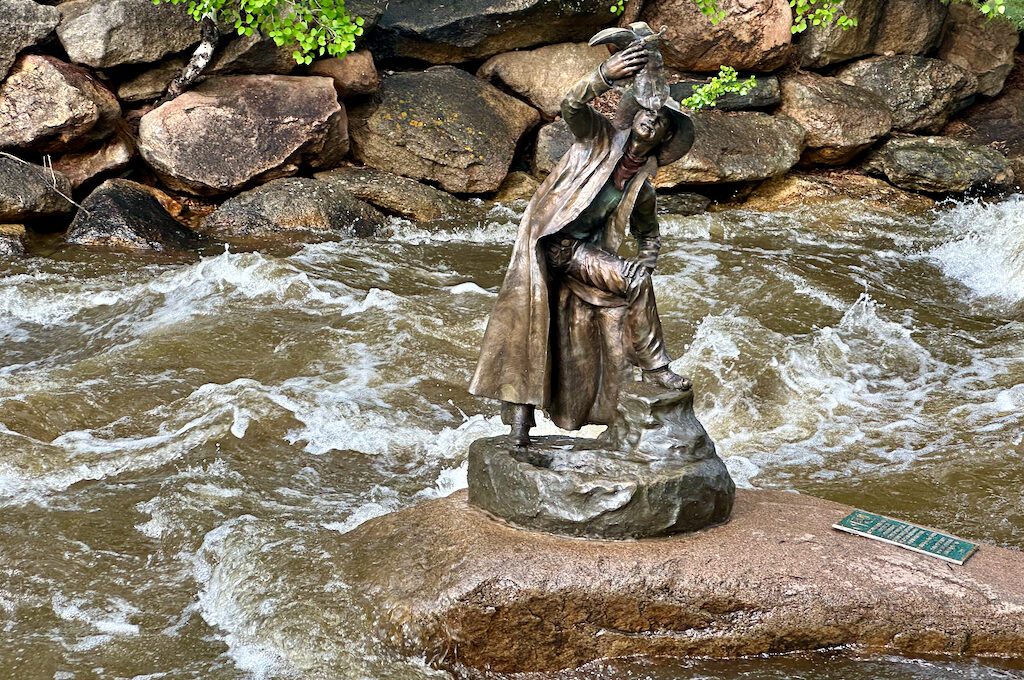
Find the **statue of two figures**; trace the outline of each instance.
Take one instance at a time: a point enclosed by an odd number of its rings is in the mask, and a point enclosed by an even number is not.
[[[651,279],[661,247],[652,179],[658,167],[682,158],[694,141],[693,123],[669,94],[656,34],[643,22],[599,32],[590,44],[612,43],[620,49],[571,89],[562,102],[562,115],[576,141],[538,189],[523,216],[507,273],[488,323],[470,392],[501,401],[503,421],[511,426],[510,436],[479,440],[471,446],[469,480],[471,502],[520,526],[568,534],[609,538],[640,537],[686,531],[725,521],[731,510],[734,486],[712,443],[692,413],[692,384],[672,370]],[[587,424],[609,425],[599,439],[529,436],[537,407],[545,411],[557,426],[573,431]],[[590,105],[591,100],[618,86],[625,86],[614,121],[607,119]],[[636,257],[618,255],[627,231],[636,239]],[[642,370],[642,384],[634,381],[634,366]]]

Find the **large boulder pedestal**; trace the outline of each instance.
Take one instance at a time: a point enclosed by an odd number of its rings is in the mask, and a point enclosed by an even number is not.
[[[730,521],[705,530],[637,541],[588,540],[518,529],[469,504],[465,491],[372,520],[339,538],[340,569],[382,636],[398,648],[464,675],[466,667],[502,673],[547,672],[576,667],[601,658],[706,656],[724,658],[861,645],[861,649],[881,653],[1023,656],[1024,650],[1024,554],[986,544],[962,567],[879,542],[831,529],[851,507],[791,492],[738,490]]]
[[[557,436],[534,437],[529,447],[517,448],[506,435],[475,441],[470,448],[468,478],[470,502],[496,516],[524,528],[583,537],[616,539],[648,537],[696,530],[727,520],[732,507],[735,487],[712,442],[693,413],[693,391],[675,392],[636,382],[622,392],[615,420],[598,440]]]

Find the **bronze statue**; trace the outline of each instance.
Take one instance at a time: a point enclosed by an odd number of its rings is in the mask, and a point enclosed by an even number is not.
[[[650,180],[659,166],[673,162],[688,151],[693,141],[693,124],[669,95],[660,68],[645,70],[642,79],[624,92],[614,123],[588,104],[596,97],[636,77],[651,61],[658,36],[643,23],[631,24],[628,44],[570,90],[562,102],[562,114],[576,141],[536,192],[522,219],[507,273],[486,329],[479,362],[469,389],[473,394],[501,400],[503,421],[511,426],[516,445],[527,446],[536,408],[544,409],[557,426],[573,431],[588,423],[607,424],[614,414],[619,390],[632,376],[632,365],[641,367],[643,380],[673,390],[690,390],[690,380],[671,371],[651,280],[660,248],[655,191]],[[637,256],[629,259],[618,256],[627,224],[637,243]],[[625,29],[609,29],[596,35],[591,44],[609,42],[622,46]],[[660,67],[660,54],[655,54],[655,66]]]

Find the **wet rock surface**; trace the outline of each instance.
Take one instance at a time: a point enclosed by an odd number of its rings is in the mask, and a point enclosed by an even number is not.
[[[603,46],[591,47],[585,43],[566,43],[544,47],[534,50],[505,53],[491,58],[477,72],[478,76],[504,85],[524,98],[550,118],[559,115],[562,100],[567,92],[583,77],[593,72],[608,56],[608,50]]]
[[[808,206],[833,204],[839,201],[861,202],[875,211],[899,218],[909,214],[920,214],[934,207],[934,201],[928,197],[899,189],[883,180],[847,170],[837,171],[796,172],[768,180],[757,187],[744,202],[742,208],[760,211],[801,210]]]
[[[73,203],[59,194],[70,197],[72,189],[70,181],[62,172],[49,170],[37,165],[28,163],[4,154],[0,153],[0,222],[20,222],[34,219],[70,215],[74,209]]]
[[[443,191],[408,178],[367,167],[346,166],[315,174],[316,179],[345,190],[353,196],[386,212],[420,222],[470,216],[476,211],[468,204]]]
[[[529,447],[518,448],[505,436],[478,440],[470,446],[468,479],[470,503],[520,527],[575,536],[616,539],[656,536],[696,530],[727,520],[732,506],[735,487],[715,448],[693,412],[693,391],[673,392],[638,383],[623,389],[614,421],[598,440],[557,436],[534,437]]]
[[[0,42],[0,83],[5,78],[20,51],[33,46],[46,37],[55,29],[60,19],[60,13],[56,8],[44,5],[28,0],[0,0],[0,34],[4,38]]]
[[[615,16],[608,12],[608,4],[603,0],[575,0],[571,2],[554,2],[550,0],[457,0],[440,5],[425,3],[420,0],[391,0],[380,19],[373,37],[374,53],[390,57],[409,57],[433,63],[456,63],[476,59],[481,59],[512,50],[545,44],[588,40],[597,30],[614,22]]]
[[[882,176],[899,188],[936,193],[956,193],[976,189],[1007,187],[1013,183],[1014,175],[1003,155],[989,147],[972,145],[964,141],[947,137],[898,137],[890,140],[866,159],[865,170]]]
[[[267,183],[256,189],[245,192],[228,200],[204,220],[201,230],[205,233],[220,238],[270,238],[299,234],[372,235],[386,224],[385,216],[341,187],[326,181],[304,178],[282,178]]]
[[[960,110],[977,91],[978,83],[974,75],[960,67],[945,61],[913,56],[897,55],[866,59],[844,68],[836,75],[842,82],[868,90],[879,96],[889,108],[893,117],[893,129],[906,132],[922,131],[931,132],[938,131],[956,111]]]
[[[83,209],[78,212],[69,229],[65,239],[68,244],[140,251],[173,252],[187,249],[196,244],[196,237],[170,216],[148,187],[123,179],[113,179],[103,183],[82,202]]]
[[[104,68],[123,64],[155,62],[165,55],[186,49],[199,41],[199,25],[188,14],[185,6],[167,3],[156,6],[149,0],[73,0],[60,4],[61,20],[57,33],[71,61],[99,68]]]
[[[672,187],[682,184],[699,184],[761,180],[784,173],[798,162],[804,147],[805,130],[797,123],[786,116],[772,116],[759,112],[721,112],[710,110],[691,114],[695,129],[695,142],[690,151],[679,160],[667,166],[660,168],[654,182],[656,187]]]
[[[0,148],[9,147],[29,148],[42,152],[60,151],[78,148],[104,139],[112,133],[120,117],[120,106],[115,96],[83,69],[48,56],[26,55],[18,60],[7,79],[0,87]]]
[[[858,645],[875,652],[1019,656],[1024,648],[1024,580],[1024,553],[986,545],[962,567],[830,528],[853,508],[791,492],[739,490],[730,522],[700,532],[630,542],[585,540],[521,530],[495,519],[469,504],[464,491],[368,522],[340,538],[339,553],[349,557],[339,566],[378,624],[379,632],[402,650],[446,667],[454,664],[502,673],[551,671],[576,667],[594,660],[638,655],[736,657]]]
[[[790,29],[792,22],[792,13],[787,0],[766,0],[755,2],[745,2],[741,0],[723,0],[717,5],[726,15],[717,25],[711,25],[691,0],[653,0],[644,4],[640,17],[656,30],[666,25],[667,29],[661,48],[667,67],[683,71],[717,72],[723,63],[739,70],[769,71],[781,66],[790,52],[792,37]]]
[[[25,242],[24,241],[26,231],[24,225],[16,224],[0,224],[0,259],[16,259],[22,257],[26,254]]]
[[[858,153],[889,133],[892,127],[892,117],[885,102],[874,93],[835,79],[811,74],[783,78],[781,112],[793,119],[807,131],[806,144],[807,148],[803,155],[804,162],[834,165],[846,163]]]
[[[344,109],[338,102],[332,81],[328,78],[267,75],[212,77],[194,89],[147,113],[140,121],[138,141],[140,154],[169,187],[199,195],[210,195],[234,191],[253,181],[294,174],[303,163],[323,167],[335,165],[348,149]]]
[[[463,71],[448,67],[437,67],[418,73],[397,73],[385,79],[374,102],[352,108],[350,129],[355,157],[368,166],[408,177],[433,181],[449,192],[481,193],[496,191],[506,175],[520,137],[540,120],[535,109]]]

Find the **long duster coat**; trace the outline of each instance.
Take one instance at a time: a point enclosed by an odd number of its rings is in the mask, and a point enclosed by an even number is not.
[[[573,292],[557,278],[548,274],[540,240],[559,233],[591,204],[608,180],[624,152],[631,129],[619,130],[586,103],[609,89],[596,72],[576,85],[565,97],[561,113],[577,139],[537,191],[524,213],[507,272],[485,332],[478,365],[470,386],[470,393],[511,403],[528,404],[544,409],[559,427],[575,430],[587,423],[607,423],[613,413],[619,388],[628,371],[623,300],[614,300],[596,289],[582,301],[576,284]],[[613,254],[618,250],[638,195],[649,175],[657,169],[654,157],[626,186],[621,201],[606,226],[600,246]]]

